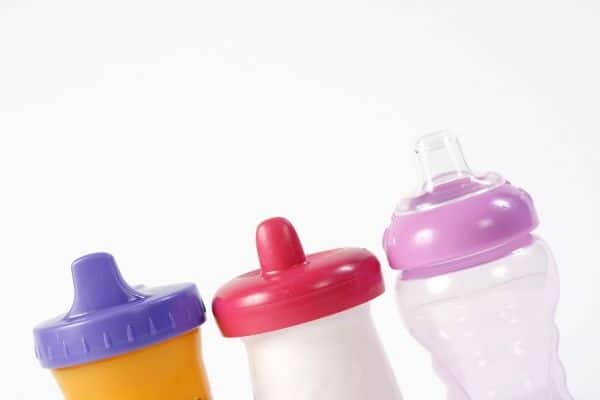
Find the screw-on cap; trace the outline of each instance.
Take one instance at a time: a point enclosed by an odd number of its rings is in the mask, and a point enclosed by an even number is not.
[[[530,233],[538,224],[537,215],[531,198],[527,192],[512,185],[497,174],[491,173],[476,176],[466,165],[458,139],[450,133],[439,132],[422,137],[417,144],[416,154],[419,158],[423,177],[422,191],[417,195],[403,200],[394,213],[391,223],[384,235],[384,247],[391,267],[402,270],[402,277],[406,279],[425,278],[475,266],[505,256],[516,249],[532,242]]]
[[[233,337],[247,336],[285,328],[325,317],[364,303],[383,293],[384,286],[379,263],[375,256],[367,250],[358,248],[343,248],[313,254],[305,255],[297,234],[290,222],[282,218],[272,218],[260,224],[256,233],[256,240],[261,269],[241,275],[220,288],[213,301],[213,311],[224,336]]]
[[[202,324],[205,320],[205,308],[195,286],[191,284],[183,284],[153,288],[132,288],[122,278],[113,257],[105,253],[95,253],[76,259],[71,266],[74,285],[74,302],[69,312],[65,315],[40,324],[34,329],[35,347],[36,355],[44,368],[61,368],[95,361],[139,349],[184,333]]]

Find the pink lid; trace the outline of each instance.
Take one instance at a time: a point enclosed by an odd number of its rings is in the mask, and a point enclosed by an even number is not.
[[[423,183],[420,193],[401,202],[393,215],[391,224],[384,234],[384,247],[391,267],[403,271],[402,278],[407,279],[424,278],[475,266],[504,256],[532,241],[530,233],[538,224],[536,212],[531,198],[527,192],[512,185],[498,174],[492,173],[477,175],[471,171],[464,160],[460,145],[456,137],[446,132],[440,132],[423,137],[417,144],[416,152],[420,162],[423,178]]]
[[[256,233],[257,247],[261,268],[237,277],[219,289],[213,301],[213,311],[224,337],[239,337],[263,333],[296,325],[337,313],[369,301],[384,292],[384,285],[378,260],[374,255],[365,249],[355,248],[343,248],[305,255],[301,243],[293,226],[285,218],[274,218],[265,221],[258,226]]]

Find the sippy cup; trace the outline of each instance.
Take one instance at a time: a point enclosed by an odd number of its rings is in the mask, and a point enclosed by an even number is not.
[[[62,390],[66,400],[210,400],[210,395],[206,375],[202,361],[199,326],[205,321],[205,309],[194,284],[182,284],[154,288],[130,287],[123,279],[112,256],[105,253],[89,254],[78,259],[71,265],[74,285],[74,301],[70,311],[64,315],[38,325],[34,330],[36,354],[43,367],[51,369]]]
[[[475,175],[465,163],[458,140],[449,133],[441,132],[420,138],[416,149],[423,175],[423,185],[420,193],[400,203],[384,236],[384,245],[391,267],[402,271],[396,286],[399,308],[412,335],[431,352],[437,372],[446,385],[449,400],[572,400],[565,383],[565,374],[558,356],[558,332],[554,320],[559,291],[559,281],[553,257],[547,245],[531,232],[539,225],[532,200],[528,193],[493,173]]]
[[[219,290],[213,302],[213,310],[223,335],[227,337],[242,337],[248,354],[255,400],[401,400],[401,395],[372,321],[368,302],[385,291],[378,259],[365,249],[344,248],[305,255],[293,225],[283,218],[274,218],[261,223],[255,235],[261,268],[237,277]]]

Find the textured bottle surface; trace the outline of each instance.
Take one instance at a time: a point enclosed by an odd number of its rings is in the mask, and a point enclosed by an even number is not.
[[[250,337],[244,339],[247,348],[256,400],[363,400],[367,399],[388,400],[402,400],[400,392],[372,322],[368,305],[363,305],[331,316],[297,326]]]
[[[548,248],[540,239],[534,239],[532,244],[514,251],[506,257],[475,267],[424,279],[398,280],[397,297],[400,310],[411,333],[431,352],[435,368],[447,387],[449,400],[573,400],[566,387],[564,370],[558,357],[558,331],[553,320],[559,294],[559,282],[554,261]]]

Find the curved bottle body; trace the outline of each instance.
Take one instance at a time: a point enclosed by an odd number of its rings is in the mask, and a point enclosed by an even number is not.
[[[292,327],[244,338],[249,360],[255,400],[362,400],[366,399],[389,400],[401,400],[402,398],[394,376],[372,321],[368,303],[330,316]]]
[[[531,237],[531,244],[516,250],[504,257],[473,267],[423,279],[405,280],[399,278],[396,289],[398,304],[407,325],[413,336],[431,352],[436,371],[447,386],[449,400],[573,400],[566,387],[564,370],[558,356],[558,331],[553,320],[559,294],[559,283],[555,263],[548,247],[541,239]]]

